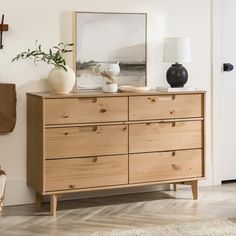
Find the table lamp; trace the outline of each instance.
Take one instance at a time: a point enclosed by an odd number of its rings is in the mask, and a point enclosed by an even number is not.
[[[184,84],[187,82],[188,78],[188,74],[187,70],[183,67],[181,63],[186,62],[191,62],[191,50],[190,39],[188,38],[184,38],[180,37],[182,38],[164,38],[164,43],[163,62],[168,63],[174,63],[168,70],[166,75],[167,79],[167,81],[170,85],[173,88],[177,88],[184,87]]]

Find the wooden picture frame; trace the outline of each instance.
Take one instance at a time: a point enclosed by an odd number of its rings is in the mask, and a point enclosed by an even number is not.
[[[81,89],[99,89],[102,85],[102,76],[93,74],[93,67],[99,63],[110,63],[119,62],[121,72],[118,76],[118,84],[122,85],[147,86],[147,13],[130,13],[108,12],[74,12],[73,21],[74,56],[73,58],[74,70],[76,71],[77,83],[76,90]],[[114,37],[115,32],[118,32],[116,36]]]

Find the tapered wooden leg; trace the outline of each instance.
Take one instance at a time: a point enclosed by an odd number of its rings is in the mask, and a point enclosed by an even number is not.
[[[36,206],[41,207],[42,201],[42,195],[40,193],[36,192],[36,201],[35,199]]]
[[[193,199],[196,200],[198,199],[198,181],[192,181],[191,184],[192,189]]]
[[[178,190],[176,182],[175,184],[174,182],[173,187],[174,191],[176,192]]]
[[[54,217],[56,217],[57,205],[57,198],[56,194],[52,194],[51,197],[51,215]]]

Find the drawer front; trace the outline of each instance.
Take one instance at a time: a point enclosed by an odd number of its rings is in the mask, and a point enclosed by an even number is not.
[[[203,144],[202,135],[202,121],[187,121],[183,122],[178,122],[158,123],[136,124],[131,124],[129,127],[129,141],[130,153],[147,152],[161,151],[183,149],[202,148],[202,142]]]
[[[197,177],[203,177],[203,158],[201,149],[197,149],[195,150],[190,150],[170,152],[153,153],[133,154],[129,156],[129,183],[135,183],[155,181],[162,181],[167,180],[188,178]]]
[[[117,156],[96,157],[82,158],[69,159],[53,160],[47,160],[45,164],[45,191],[50,191],[63,190],[96,187],[101,187],[113,185],[128,184],[128,155],[119,155]]]
[[[57,99],[45,99],[45,124],[61,124],[78,123],[101,122],[124,121],[128,119],[128,97],[121,97],[117,98],[113,97],[111,98],[79,98]]]
[[[139,120],[160,119],[183,118],[199,117],[203,116],[203,94],[195,94],[189,95],[168,95],[148,96],[144,96],[130,97],[129,102],[129,120]]]
[[[46,158],[58,158],[75,157],[92,156],[103,155],[122,154],[126,154],[128,151],[128,138],[127,125],[105,125],[103,126],[90,126],[78,127],[56,128],[49,128],[45,130],[45,154]]]

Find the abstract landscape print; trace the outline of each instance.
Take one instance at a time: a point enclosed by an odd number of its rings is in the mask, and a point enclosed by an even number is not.
[[[77,89],[98,89],[102,87],[103,79],[99,73],[94,73],[94,67],[100,63],[115,63],[119,62],[120,69],[120,73],[117,78],[119,85],[123,85],[146,86],[146,47],[147,34],[146,30],[147,20],[147,13],[103,13],[81,12],[76,12],[76,63],[77,85]]]

